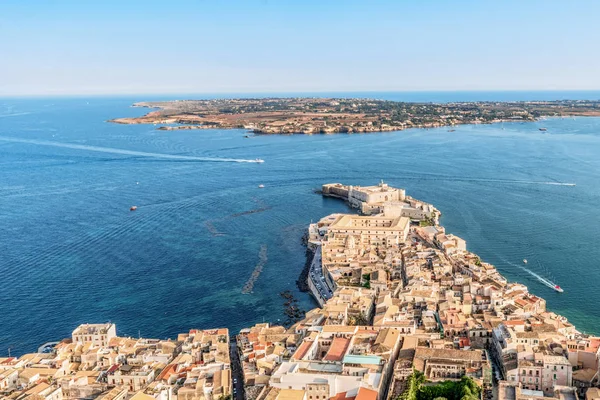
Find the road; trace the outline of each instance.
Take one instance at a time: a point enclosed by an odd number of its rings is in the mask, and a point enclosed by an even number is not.
[[[230,338],[230,348],[231,372],[233,383],[233,400],[244,400],[245,396],[243,380],[243,373],[242,368],[238,354],[237,347],[236,339],[234,335],[234,337]]]
[[[321,248],[320,246],[315,250],[315,255],[312,261],[309,272],[309,278],[313,283],[317,289],[321,298],[326,301],[332,297],[333,293],[327,284],[323,275],[322,267],[321,252]]]

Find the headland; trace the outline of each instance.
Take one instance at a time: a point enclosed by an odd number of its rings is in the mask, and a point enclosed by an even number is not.
[[[68,339],[42,346],[37,353],[0,359],[0,391],[10,399],[187,400],[385,400],[427,398],[428,392],[447,397],[457,390],[474,398],[525,399],[574,399],[598,392],[600,368],[600,338],[581,333],[564,317],[546,309],[546,300],[531,293],[524,284],[508,282],[494,267],[467,250],[466,241],[445,231],[439,222],[442,213],[431,204],[409,197],[404,190],[383,184],[364,187],[335,183],[322,185],[322,194],[346,201],[361,214],[332,214],[309,226],[307,244],[314,252],[306,284],[320,305],[289,327],[259,323],[230,336],[228,329],[192,329],[172,339],[119,337],[114,323],[84,324],[76,328]],[[294,302],[288,293],[282,294],[291,307]]]
[[[600,101],[578,100],[511,102],[464,102],[442,103],[416,103],[354,98],[265,98],[255,99],[184,100],[134,103],[134,107],[158,108],[141,117],[118,118],[108,121],[123,124],[150,124],[159,125],[158,130],[199,129],[246,129],[257,134],[312,134],[357,133],[396,131],[412,128],[429,128],[467,124],[485,124],[503,122],[517,122],[534,121],[542,117],[591,116],[600,116]]]

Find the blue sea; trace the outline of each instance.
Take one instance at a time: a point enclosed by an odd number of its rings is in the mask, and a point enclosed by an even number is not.
[[[233,332],[259,322],[284,320],[282,290],[292,290],[305,310],[316,306],[311,297],[297,291],[295,282],[306,261],[301,239],[307,225],[330,213],[349,211],[342,202],[321,197],[313,191],[328,182],[368,185],[383,180],[439,207],[446,230],[465,238],[469,249],[495,265],[510,280],[527,284],[532,292],[547,299],[548,308],[569,318],[581,331],[600,333],[600,118],[554,118],[536,122],[459,126],[454,133],[445,128],[369,134],[268,136],[245,138],[244,130],[156,131],[154,126],[110,124],[107,119],[145,114],[149,110],[129,107],[136,101],[164,99],[164,95],[131,97],[43,98],[0,99],[0,354],[20,354],[36,350],[42,343],[67,337],[79,323],[115,321],[119,335],[167,338],[194,328],[228,327]],[[420,93],[346,93],[325,95],[358,96],[407,101],[600,99],[600,92],[424,92]],[[265,264],[250,294],[242,294],[242,288],[259,262]],[[536,274],[563,286],[565,293],[557,293],[540,282]],[[266,160],[263,164],[240,162],[258,158]],[[205,95],[186,95],[179,98],[216,97]],[[266,250],[266,262],[259,257],[263,246]]]

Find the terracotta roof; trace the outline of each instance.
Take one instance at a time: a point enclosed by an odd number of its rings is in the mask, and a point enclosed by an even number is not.
[[[347,392],[341,392],[330,398],[330,400],[355,400],[356,396],[349,397],[345,397],[347,396]]]
[[[341,361],[351,341],[348,339],[336,337],[333,340],[329,350],[323,360],[328,361]]]
[[[313,343],[314,342],[308,341],[304,341],[298,348],[294,354],[292,358],[296,360],[301,360],[306,354]]]
[[[177,365],[175,364],[170,364],[163,370],[157,378],[157,380],[159,380],[168,379],[173,373],[174,375]]]
[[[357,394],[356,399],[357,400],[376,400],[377,398],[377,391],[376,391],[362,387],[360,387]]]

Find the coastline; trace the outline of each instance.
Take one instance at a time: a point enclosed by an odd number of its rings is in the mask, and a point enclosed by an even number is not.
[[[489,397],[495,388],[520,387],[521,377],[529,377],[528,368],[544,371],[556,366],[565,372],[553,378],[534,374],[542,382],[530,382],[522,388],[552,394],[556,390],[573,390],[575,367],[589,365],[588,355],[579,356],[578,350],[587,351],[590,343],[600,344],[600,339],[582,333],[564,317],[546,308],[546,301],[530,292],[524,284],[507,281],[495,268],[467,249],[465,240],[445,231],[439,220],[441,213],[434,205],[406,195],[405,190],[391,187],[382,181],[376,186],[364,187],[335,183],[323,185],[321,194],[345,201],[359,213],[331,214],[310,225],[305,239],[308,270],[304,269],[308,288],[320,306],[304,313],[290,289],[278,294],[283,301],[284,319],[278,326],[266,321],[242,328],[237,336],[229,334],[229,328],[197,330],[179,334],[176,340],[118,337],[113,323],[79,325],[73,332],[72,339],[46,343],[39,348],[40,357],[64,361],[65,354],[78,350],[89,340],[86,356],[105,353],[107,346],[120,352],[134,345],[161,359],[159,363],[151,356],[141,362],[123,367],[119,360],[104,364],[78,363],[75,370],[109,374],[121,368],[127,374],[132,368],[139,372],[156,371],[154,375],[135,390],[155,390],[154,377],[162,384],[174,384],[163,377],[180,364],[184,366],[189,357],[178,357],[198,347],[183,345],[202,341],[204,337],[217,335],[221,355],[230,346],[232,358],[223,360],[239,380],[232,386],[227,379],[223,389],[237,387],[238,392],[258,386],[261,392],[278,391],[280,384],[298,390],[307,382],[281,382],[289,373],[302,378],[303,371],[294,372],[288,367],[309,364],[326,366],[332,374],[344,378],[343,368],[369,363],[372,372],[382,378],[368,383],[367,389],[384,399],[388,393],[401,393],[405,388],[405,381],[415,370],[433,384],[467,377]],[[269,351],[264,347],[289,351],[285,356],[273,359],[271,368],[263,370],[253,367],[263,362],[248,353]],[[266,247],[262,247],[253,277],[247,284],[249,292],[266,259]],[[316,343],[327,343],[336,334],[336,343],[320,352],[307,352]],[[48,377],[48,384],[54,384],[53,378],[72,379],[57,369]],[[277,340],[254,345],[259,338],[256,332]],[[156,343],[174,350],[166,354],[156,352]],[[307,372],[306,379],[323,379],[318,368],[317,373]],[[426,367],[431,358],[437,366]],[[358,270],[359,274],[349,273],[348,268]],[[17,365],[20,361],[12,358],[8,361]]]
[[[106,122],[124,124],[148,124],[159,125],[158,130],[244,129],[257,135],[269,135],[367,133],[401,131],[414,128],[425,129],[466,125],[491,124],[517,122],[534,122],[549,117],[600,116],[600,101],[502,102],[426,103],[407,103],[366,99],[306,98],[293,98],[287,99],[267,98],[260,99],[182,100],[163,102],[136,102],[131,107],[151,108],[155,110],[140,117],[115,118]],[[358,108],[357,103],[366,110]]]
[[[360,210],[362,204],[358,203],[352,204],[347,197],[331,192],[328,193],[323,190],[316,191],[314,192],[324,196],[334,198],[344,202],[354,208],[358,208],[357,216],[379,216],[376,214],[366,213]],[[454,235],[446,232],[444,226],[439,223],[439,219],[442,213],[430,203],[429,205],[434,209],[437,216],[434,223],[430,226],[437,228],[441,228],[443,233],[451,237],[457,237]],[[466,250],[462,253],[467,255],[467,257],[473,258],[482,264],[488,265],[495,270],[495,266],[485,262],[478,254]],[[507,284],[519,285],[526,288],[526,286],[518,280],[510,281],[498,272],[494,273]],[[559,296],[562,292],[562,289],[558,286],[544,278],[541,278],[546,281],[541,283],[558,292]],[[574,330],[575,333],[585,336],[591,336],[600,334],[600,332],[587,333]],[[455,257],[453,253],[445,252],[452,264],[457,265],[453,257]],[[567,322],[567,318],[557,314],[557,317],[562,321]],[[420,200],[405,196],[412,201],[421,202]],[[525,266],[527,266],[527,260],[523,260]],[[546,118],[553,118],[551,117],[543,117]],[[327,216],[322,219],[328,218]],[[551,286],[547,286],[551,283]],[[550,309],[549,312],[553,312]],[[535,296],[541,298],[539,296]]]

